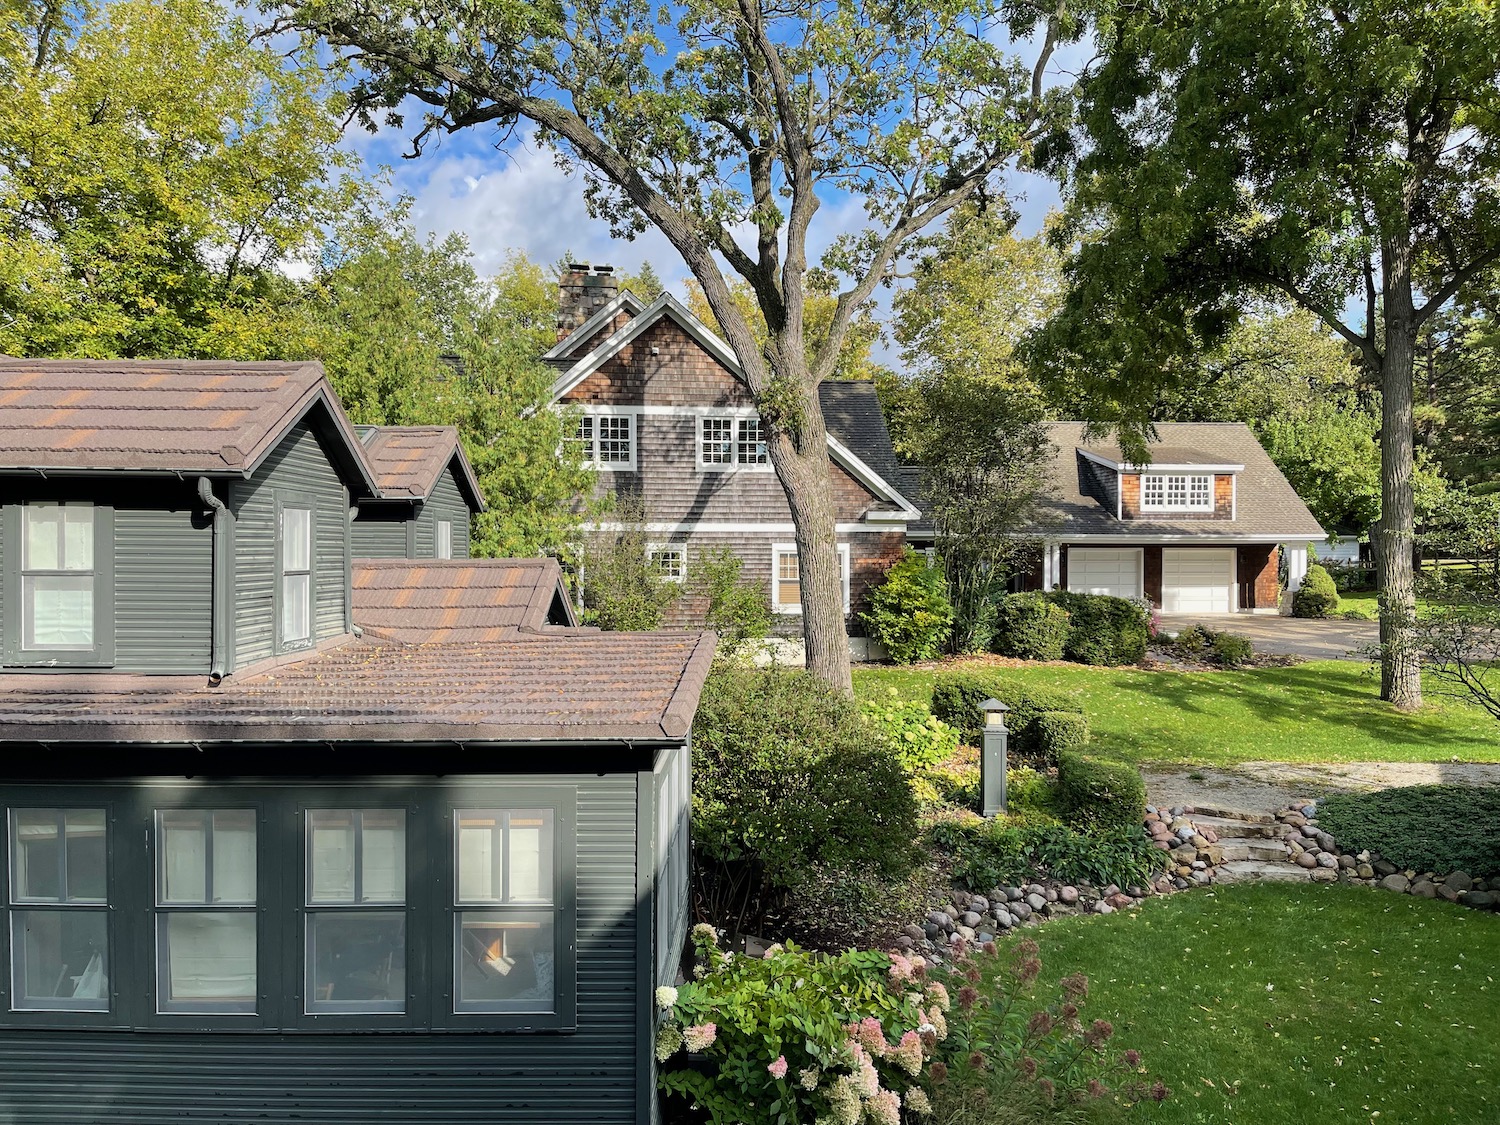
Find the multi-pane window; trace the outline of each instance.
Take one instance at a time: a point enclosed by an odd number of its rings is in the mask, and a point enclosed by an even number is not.
[[[555,1004],[557,944],[554,885],[554,812],[550,809],[488,809],[455,810],[454,953],[455,1012],[553,1011]]]
[[[107,826],[105,809],[15,808],[10,811],[10,922],[12,1007],[18,1010],[55,1010],[108,1011],[110,962],[108,932]]]
[[[436,521],[435,540],[435,558],[440,559],[449,559],[453,558],[452,547],[452,521],[441,521]]]
[[[156,812],[156,920],[157,1008],[158,1012],[252,1013],[256,1012],[257,966],[257,827],[253,809],[176,809]]]
[[[404,1011],[406,930],[406,813],[399,809],[309,810],[306,814],[306,1010],[310,1013],[398,1013]]]
[[[760,418],[710,416],[699,419],[699,463],[701,467],[721,469],[768,465],[768,459]]]
[[[280,552],[280,638],[283,645],[306,643],[311,637],[312,565],[312,513],[310,508],[287,506],[280,508],[281,547]]]
[[[587,414],[580,416],[573,441],[583,463],[606,469],[629,470],[635,467],[635,420],[633,414]]]
[[[651,545],[648,551],[648,559],[661,579],[674,582],[685,582],[687,573],[687,548],[681,544]]]
[[[1141,481],[1141,506],[1143,510],[1211,510],[1213,506],[1213,476],[1209,474],[1143,474]]]
[[[89,650],[95,647],[95,572],[94,509],[91,504],[72,502],[34,502],[24,505],[21,580],[22,650]]]
[[[772,610],[778,613],[801,614],[800,562],[796,546],[791,544],[778,544],[773,547],[772,564]],[[843,612],[848,613],[850,609],[850,550],[848,544],[839,544],[837,548],[840,569],[843,599]]]

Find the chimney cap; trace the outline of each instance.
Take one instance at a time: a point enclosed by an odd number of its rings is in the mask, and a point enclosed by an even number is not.
[[[590,266],[586,263],[574,262],[567,262],[567,268],[569,271],[584,272],[588,272]]]
[[[612,274],[613,266],[601,264],[594,267],[595,274],[603,276]]]

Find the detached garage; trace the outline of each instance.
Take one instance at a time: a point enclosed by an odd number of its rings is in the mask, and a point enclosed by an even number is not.
[[[1236,611],[1236,551],[1232,548],[1179,548],[1163,547],[1162,555],[1161,609],[1165,613],[1226,614]]]
[[[1091,548],[1073,547],[1067,550],[1067,589],[1072,592],[1132,598],[1140,598],[1143,593],[1143,549],[1138,547],[1120,548]]]

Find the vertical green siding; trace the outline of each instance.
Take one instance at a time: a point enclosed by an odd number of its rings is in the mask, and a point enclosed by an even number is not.
[[[416,524],[416,558],[432,558],[436,554],[436,523],[441,520],[452,522],[452,558],[469,558],[470,509],[457,483],[451,465],[440,477],[429,498],[420,508]]]
[[[637,936],[636,897],[636,774],[547,778],[548,783],[576,785],[578,908],[577,1031],[569,1033],[348,1034],[344,1033],[142,1033],[101,1030],[0,1030],[0,1121],[29,1125],[178,1125],[182,1122],[296,1121],[316,1125],[458,1125],[537,1125],[544,1122],[636,1123],[640,1073],[650,1046],[636,1043],[640,1006],[650,1001],[639,992]]]
[[[345,525],[349,505],[348,492],[311,428],[304,422],[292,430],[249,480],[233,482],[228,503],[235,516],[236,591],[234,668],[274,655],[277,558],[276,501],[278,492],[309,494],[315,499],[313,641],[341,634],[345,629],[346,546]]]
[[[187,674],[208,672],[211,658],[213,574],[211,521],[185,505],[168,508],[130,508],[116,505],[114,525],[115,637],[115,670],[120,671]]]

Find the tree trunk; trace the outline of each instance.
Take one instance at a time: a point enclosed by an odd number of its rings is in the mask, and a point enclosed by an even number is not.
[[[852,695],[851,661],[844,611],[844,590],[836,539],[836,510],[834,501],[825,426],[815,400],[816,389],[806,391],[815,401],[803,404],[801,426],[795,434],[779,426],[769,445],[769,454],[790,507],[798,552],[805,662],[808,672],[846,694]]]
[[[1416,645],[1414,566],[1415,523],[1414,500],[1414,426],[1413,403],[1415,351],[1414,312],[1409,252],[1405,245],[1391,246],[1385,247],[1384,346],[1380,368],[1382,396],[1381,453],[1382,509],[1376,532],[1378,538],[1381,665],[1381,698],[1408,712],[1421,707],[1420,655]]]

